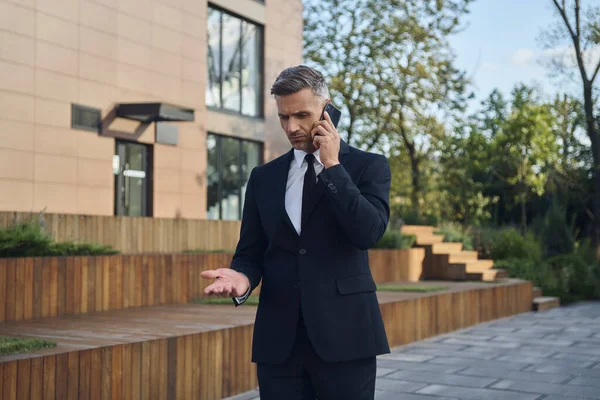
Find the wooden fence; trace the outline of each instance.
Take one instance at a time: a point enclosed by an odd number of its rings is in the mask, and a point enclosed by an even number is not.
[[[183,304],[204,296],[203,291],[210,282],[200,277],[200,273],[207,269],[228,268],[233,254],[218,253],[214,254],[157,254],[75,257],[26,258],[0,259],[0,321],[16,321],[138,307],[168,304]],[[370,250],[371,269],[376,282],[385,282],[419,277],[423,252],[422,248],[401,250]]]
[[[257,386],[255,365],[250,362],[252,325],[246,325],[211,332],[60,354],[0,363],[0,400],[27,399],[129,399],[133,400],[152,399],[165,400],[169,399],[188,400],[197,399],[216,400],[250,390]],[[491,320],[531,310],[532,288],[531,282],[513,281],[506,284],[475,288],[456,292],[418,295],[399,301],[382,302],[380,305],[390,345],[398,346]]]
[[[82,243],[109,245],[125,254],[150,253],[170,253],[196,249],[211,250],[234,250],[239,237],[240,221],[220,221],[185,219],[175,219],[132,217],[102,216],[94,216],[67,214],[45,214],[41,217],[37,214],[13,212],[0,212],[0,229],[8,226],[16,221],[31,219],[41,219],[47,231],[53,235],[57,241],[71,241]]]

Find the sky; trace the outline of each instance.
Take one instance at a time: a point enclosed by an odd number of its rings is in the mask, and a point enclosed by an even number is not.
[[[470,13],[465,19],[465,29],[449,40],[457,56],[456,66],[465,71],[474,84],[472,88],[477,98],[470,106],[471,110],[484,100],[494,88],[498,88],[507,96],[515,85],[521,82],[528,84],[539,84],[547,96],[552,97],[555,93],[569,90],[578,92],[579,86],[566,87],[565,83],[549,77],[547,68],[539,62],[546,54],[538,39],[542,30],[554,24],[557,20],[552,0],[476,0],[470,7]],[[583,6],[600,4],[600,0],[582,0]]]

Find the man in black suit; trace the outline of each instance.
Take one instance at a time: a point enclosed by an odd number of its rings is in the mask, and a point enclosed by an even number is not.
[[[282,71],[270,90],[276,100],[281,125],[293,148],[286,154],[252,171],[247,188],[239,242],[230,268],[203,272],[202,277],[217,280],[205,289],[205,293],[233,298],[236,305],[243,303],[250,293],[262,282],[254,330],[252,360],[256,363],[261,400],[297,400],[374,399],[377,355],[390,352],[375,291],[376,287],[370,271],[367,250],[379,240],[385,231],[389,220],[390,169],[386,157],[361,151],[344,143],[323,107],[330,101],[325,80],[319,72],[306,66],[296,66]]]

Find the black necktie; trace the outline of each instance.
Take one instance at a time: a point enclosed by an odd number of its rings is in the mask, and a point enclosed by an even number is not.
[[[306,172],[304,176],[304,183],[302,195],[302,223],[303,225],[308,212],[308,208],[311,202],[311,195],[316,185],[316,175],[314,166],[314,162],[315,158],[313,154],[307,154],[305,157],[308,167]]]

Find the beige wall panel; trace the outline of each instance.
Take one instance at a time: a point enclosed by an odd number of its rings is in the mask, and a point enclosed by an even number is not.
[[[182,157],[181,160],[181,168],[183,171],[200,172],[202,171],[202,166],[203,162],[202,161],[203,157],[206,157],[206,152],[195,150],[182,149],[181,152]]]
[[[206,16],[204,15],[200,17],[194,14],[184,13],[182,19],[182,30],[184,34],[200,39],[204,39],[206,35]]]
[[[187,125],[182,123],[178,125],[179,127],[179,140],[178,147],[185,149],[205,150],[206,142],[206,134],[204,130],[202,130],[200,126],[196,125]],[[203,113],[196,112],[196,120],[202,118]]]
[[[195,195],[205,194],[206,192],[205,183],[206,185],[206,162],[203,161],[201,171],[196,172],[190,171],[183,171],[181,181],[182,193],[186,194]]]
[[[70,127],[71,123],[71,105],[66,102],[61,102],[39,98],[37,98],[35,102],[35,123],[40,124],[61,127]]]
[[[45,208],[47,208],[46,212],[61,213],[68,213],[72,214],[77,212],[77,186],[73,185],[52,183],[36,183],[34,185],[34,205],[33,207],[35,211],[40,211]]]
[[[155,169],[165,168],[170,169],[180,169],[181,161],[181,149],[177,147],[160,144],[156,144],[154,148],[154,165]]]
[[[167,4],[155,1],[153,3],[153,18],[152,20],[153,24],[158,25],[171,30],[178,32],[183,32],[183,12],[179,9]],[[179,1],[175,2],[170,2],[178,5]]]
[[[8,62],[0,60],[0,90],[5,90],[17,92],[25,94],[34,94],[34,68],[29,66],[19,64],[12,62]]]
[[[173,53],[171,52],[153,48],[152,52],[150,69],[154,72],[161,73],[176,77],[180,77],[182,74],[182,63],[183,59],[180,54]]]
[[[151,77],[149,86],[151,90],[151,93],[157,101],[165,101],[170,103],[179,104],[182,100],[182,88],[181,79],[167,75],[151,72]]]
[[[78,68],[78,57],[79,55],[77,50],[70,49],[37,40],[36,45],[36,67],[71,75],[77,76]]]
[[[75,131],[76,133],[77,153],[80,158],[104,160],[110,159],[112,162],[112,157],[115,153],[115,139],[100,136],[92,132],[80,131]]]
[[[34,151],[35,124],[29,123],[0,119],[0,141],[2,149],[9,149],[27,151]],[[3,95],[0,91],[0,97]]]
[[[184,36],[182,42],[183,53],[186,58],[201,61],[204,63],[206,58],[206,46],[203,39],[199,39],[194,37],[188,36]]]
[[[70,157],[78,157],[77,138],[79,132],[72,130],[69,128],[58,128],[41,125],[37,125],[35,129],[35,149],[36,153],[55,155]]]
[[[79,77],[84,79],[106,84],[113,85],[117,82],[119,65],[117,61],[98,57],[83,53],[80,53],[79,58]]]
[[[187,13],[204,18],[206,17],[206,10],[208,5],[207,0],[178,0],[178,6]]]
[[[182,104],[195,109],[197,112],[201,110],[205,109],[205,83],[199,83],[188,81],[182,81]],[[203,118],[200,118],[200,116],[196,117],[196,121],[204,125],[206,113],[202,113]]]
[[[70,21],[78,23],[79,22],[80,8],[80,0],[36,0],[36,4],[37,10],[41,11],[45,13],[65,19]]]
[[[118,10],[120,0],[92,0],[99,4],[101,4],[109,8],[113,9]]]
[[[152,21],[153,13],[152,4],[153,0],[119,0],[118,4],[120,12],[148,21]]]
[[[119,38],[118,45],[118,61],[134,66],[140,67],[146,69],[151,69],[152,50],[149,46],[136,43],[126,39]]]
[[[109,188],[104,188],[81,186],[76,187],[77,193],[77,213],[85,215],[102,215],[109,216],[114,215],[114,185]]]
[[[75,50],[79,50],[79,27],[77,23],[65,21],[65,20],[46,14],[42,12],[38,12],[36,16],[36,38],[47,42],[64,47],[68,47]]]
[[[173,53],[180,54],[182,50],[183,42],[183,34],[160,26],[153,23],[152,28],[152,46],[159,49],[172,52]]]
[[[156,192],[167,193],[181,193],[181,171],[177,169],[157,168],[154,172],[154,189]]]
[[[65,102],[77,102],[79,95],[79,80],[74,77],[61,74],[40,69],[35,70],[35,94],[40,97],[48,99],[57,100]]]
[[[184,58],[183,63],[183,77],[184,79],[198,83],[204,83],[206,79],[206,70],[205,63],[198,61]]]
[[[15,121],[30,122],[35,122],[35,99],[33,96],[9,92],[0,90],[0,119]]]
[[[76,185],[77,181],[77,158],[36,153],[35,156],[35,173],[34,178],[36,183],[43,182],[49,183],[70,184]]]
[[[151,94],[152,90],[151,71],[146,69],[141,68],[124,64],[118,64],[118,76],[117,81],[118,87],[146,94]]]
[[[183,194],[181,197],[182,218],[197,219],[205,218],[206,214],[206,205],[205,194]]]
[[[35,10],[30,8],[26,8],[19,5],[21,1],[14,1],[18,4],[13,4],[4,0],[0,0],[0,25],[4,31],[5,30],[22,35],[31,36],[32,38],[35,34]]]
[[[154,198],[154,216],[160,218],[173,218],[182,216],[181,203],[181,195],[172,193],[161,193],[155,191]]]
[[[118,38],[116,35],[103,32],[88,27],[80,26],[80,34],[79,41],[80,51],[89,54],[106,59],[117,60],[118,58]]]
[[[79,185],[105,188],[109,188],[114,185],[114,177],[112,169],[112,157],[104,160],[95,160],[79,158],[77,164],[77,184]]]
[[[135,15],[130,15],[120,12],[117,19],[118,27],[118,36],[146,45],[151,45],[152,41],[151,35],[152,33],[152,24],[148,21],[139,18]]]
[[[33,207],[33,181],[21,181],[0,179],[0,193],[3,193],[0,197],[0,210],[23,211],[25,212],[32,211]]]
[[[34,178],[34,153],[14,150],[0,149],[0,179],[19,180],[25,180],[32,181]]]
[[[2,1],[13,4],[18,5],[24,8],[33,9],[35,9],[35,6],[36,0],[2,0]]]
[[[117,34],[118,30],[118,21],[117,17],[118,11],[97,3],[87,0],[80,0],[81,14],[80,24],[101,31],[111,34]]]
[[[78,101],[80,104],[101,109],[103,118],[107,116],[105,115],[114,108],[115,103],[118,99],[119,90],[115,86],[86,80],[79,80],[79,92]]]
[[[2,60],[15,62],[33,66],[35,65],[35,40],[32,38],[23,36],[9,32],[0,31],[0,59]]]

